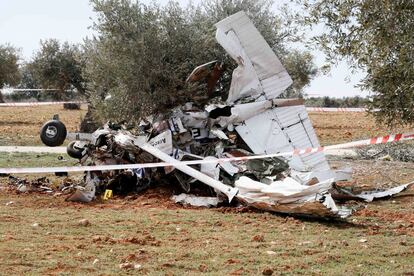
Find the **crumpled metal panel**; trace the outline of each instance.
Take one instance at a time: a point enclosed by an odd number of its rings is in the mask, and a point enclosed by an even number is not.
[[[219,22],[215,25],[217,28],[217,32],[216,39],[228,52],[229,46],[242,48],[250,60],[253,66],[267,99],[271,99],[276,97],[292,84],[292,79],[273,51],[245,13],[246,12],[241,11]],[[228,53],[239,63],[240,57],[233,56],[238,50]],[[238,39],[237,41],[231,36],[226,34],[230,33],[236,35]]]
[[[354,200],[361,199],[367,202],[371,202],[376,199],[379,199],[393,196],[394,195],[398,194],[414,185],[414,181],[410,183],[398,186],[385,190],[381,190],[365,191],[359,194],[355,194],[348,190],[344,188],[339,187],[335,187],[335,191],[336,191],[335,197],[344,200],[344,199],[349,200]]]
[[[276,153],[289,151],[311,147],[320,147],[319,143],[304,106],[295,106],[291,107],[284,107],[271,109],[245,121],[244,123],[236,127],[236,130],[253,152],[257,154],[270,153]],[[311,153],[298,156],[294,156],[289,160],[289,164],[292,168],[302,171],[309,170],[316,171],[329,170],[330,168],[323,152]]]

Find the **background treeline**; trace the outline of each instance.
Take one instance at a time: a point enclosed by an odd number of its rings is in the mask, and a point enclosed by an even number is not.
[[[16,91],[9,93],[4,93],[3,97],[4,101],[9,102],[31,102],[60,101],[71,101],[84,100],[84,97],[78,93],[74,90],[67,90],[63,93],[58,90],[54,91]]]
[[[369,102],[369,99],[358,96],[350,97],[334,98],[326,96],[324,97],[314,97],[306,98],[305,101],[305,105],[311,107],[336,107],[351,108],[355,108],[366,107]]]

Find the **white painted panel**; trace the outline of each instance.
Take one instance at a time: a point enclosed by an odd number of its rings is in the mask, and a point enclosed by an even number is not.
[[[278,96],[288,87],[292,84],[291,78],[273,51],[259,32],[244,12],[239,12],[221,21],[216,24],[217,29],[216,38],[219,44],[222,45],[232,58],[237,62],[239,66],[235,71],[240,75],[243,69],[248,68],[252,64],[255,72],[260,83],[261,89],[265,94],[267,99],[271,99]],[[232,91],[231,96],[228,101],[232,102],[246,95],[249,90],[242,87],[237,87],[237,89],[230,89]],[[251,90],[251,95],[255,95],[262,91]],[[241,79],[245,78],[237,76]],[[254,87],[250,85],[248,88]],[[236,86],[232,84],[233,88]]]
[[[291,151],[295,149],[302,149],[312,147],[320,147],[319,143],[304,106],[295,106],[291,107],[284,107],[271,109],[245,121],[244,123],[236,127],[236,130],[250,148],[256,154],[271,153],[275,153]],[[289,163],[294,169],[311,171],[309,170],[329,170],[330,168],[323,152],[319,152],[296,156],[290,159]]]

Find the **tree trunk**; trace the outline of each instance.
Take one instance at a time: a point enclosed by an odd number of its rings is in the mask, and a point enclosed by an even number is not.
[[[0,90],[0,103],[4,103],[3,95],[2,94]]]
[[[88,105],[88,109],[86,114],[80,125],[80,132],[87,133],[91,133],[98,129],[98,128],[102,126],[97,122],[94,120],[93,115],[93,109],[89,103]]]

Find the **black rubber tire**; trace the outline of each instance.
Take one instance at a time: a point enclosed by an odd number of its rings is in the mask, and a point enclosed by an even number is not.
[[[72,142],[68,144],[67,149],[67,154],[71,157],[76,159],[80,159],[84,156],[82,154],[84,150],[85,149],[80,149],[73,146],[76,144],[76,141],[72,141]]]
[[[59,146],[63,144],[66,138],[67,134],[67,130],[65,126],[61,121],[56,120],[52,120],[47,122],[42,126],[42,127],[40,131],[40,136],[41,140],[44,144],[48,146],[53,147]]]

